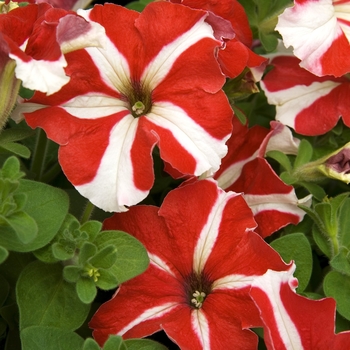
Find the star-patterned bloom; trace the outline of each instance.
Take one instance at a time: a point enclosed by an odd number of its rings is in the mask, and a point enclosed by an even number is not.
[[[231,192],[227,193],[219,188],[214,180],[206,179],[182,186],[170,192],[164,200],[160,208],[151,206],[133,206],[128,212],[116,214],[104,222],[105,228],[126,231],[141,241],[146,247],[150,260],[150,266],[144,273],[121,285],[112,299],[101,306],[90,322],[90,327],[94,329],[94,337],[100,344],[104,343],[110,334],[118,334],[126,338],[143,337],[162,330],[183,349],[257,349],[257,336],[246,328],[262,325],[257,311],[249,296],[250,287],[255,277],[263,275],[268,269],[283,271],[289,269],[277,253],[257,234],[253,230],[256,225],[251,211],[243,199],[241,195]]]
[[[348,107],[348,102],[350,94],[350,80],[346,76],[338,78],[330,76],[317,77],[308,71],[299,67],[299,59],[292,56],[276,56],[270,62],[273,67],[265,76],[261,84],[264,91],[270,104],[276,105],[276,120],[292,128],[299,134],[314,136],[323,134],[331,130],[337,123],[341,117],[346,126],[350,126],[350,111]]]
[[[297,280],[292,276],[296,265],[292,265],[288,271],[274,271],[268,270],[265,275],[260,276],[253,281],[250,293],[260,311],[261,317],[264,323],[264,340],[268,350],[287,350],[298,349],[302,350],[317,349],[323,349],[342,350],[348,348],[350,341],[350,331],[343,332],[335,334],[334,330],[335,312],[335,301],[331,298],[327,298],[319,300],[312,300],[297,294],[295,290],[298,285]]]
[[[350,0],[294,0],[294,6],[286,9],[283,14],[279,16],[278,23],[276,28],[281,34],[286,47],[293,47],[295,56],[301,59],[300,65],[314,74],[318,76],[331,75],[338,77],[350,72]]]
[[[91,23],[96,22],[106,29],[105,44],[104,48],[88,48],[65,55],[68,65],[66,72],[71,78],[70,82],[56,94],[47,97],[39,93],[21,106],[29,126],[42,127],[50,138],[60,144],[59,161],[67,177],[80,193],[97,206],[107,211],[125,211],[126,207],[138,203],[146,197],[154,181],[152,151],[156,144],[159,148],[161,158],[181,173],[198,176],[207,171],[213,173],[219,168],[221,159],[227,152],[226,141],[230,135],[232,127],[231,120],[233,113],[224,93],[221,89],[225,79],[217,62],[217,52],[223,43],[215,37],[213,29],[206,21],[208,12],[166,2],[156,2],[148,5],[141,14],[116,5],[96,6],[91,10],[77,12]]]

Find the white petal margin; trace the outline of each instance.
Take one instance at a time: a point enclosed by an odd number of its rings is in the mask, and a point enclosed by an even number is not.
[[[252,284],[252,289],[257,288],[264,292],[270,301],[270,307],[273,311],[275,322],[279,331],[279,335],[283,342],[287,350],[304,349],[302,343],[298,330],[293,322],[284,306],[280,293],[281,284],[288,283],[294,292],[295,281],[297,280],[293,276],[296,267],[294,263],[292,264],[288,271],[280,271],[280,272],[269,270],[263,275],[255,278]],[[255,303],[260,310],[259,303],[253,298]]]
[[[214,138],[199,125],[181,108],[169,102],[156,101],[154,104],[150,113],[148,113],[145,117],[158,126],[170,131],[174,137],[181,145],[185,149],[193,156],[197,164],[194,175],[199,176],[208,170],[208,176],[213,175],[217,171],[221,163],[221,159],[227,154],[227,147],[225,144],[226,140],[229,138],[230,134],[221,140]]]
[[[262,80],[261,85],[267,97],[269,104],[276,105],[276,119],[285,125],[295,128],[295,118],[301,111],[309,107],[318,99],[330,93],[335,88],[341,84],[332,81],[316,82],[313,83],[308,86],[302,85],[297,85],[291,88],[272,92],[268,90],[265,83]]]
[[[322,75],[322,68],[320,59],[332,44],[335,39],[342,35],[342,30],[337,21],[332,0],[311,0],[300,4],[296,4],[293,8],[288,8],[279,16],[276,28],[282,36],[284,44],[287,48],[291,46],[294,48],[294,54],[303,61],[300,65],[318,75]]]
[[[69,82],[70,78],[65,73],[64,68],[68,65],[63,55],[61,55],[59,59],[55,61],[39,60],[32,59],[29,61],[24,61],[13,53],[8,56],[16,61],[15,75],[18,79],[22,80],[23,86],[29,89],[40,91],[49,95],[50,95],[58,91]]]
[[[176,303],[166,303],[162,305],[151,308],[145,311],[131,322],[127,325],[121,330],[119,331],[117,335],[123,335],[132,328],[142,322],[149,320],[153,320],[161,317],[172,311],[175,307],[178,307],[178,302],[174,302]]]
[[[228,201],[239,194],[231,192],[226,193],[225,191],[217,190],[218,196],[216,201],[213,206],[206,223],[203,228],[200,234],[196,245],[194,250],[193,265],[193,269],[196,273],[200,274],[204,268],[205,265],[213,249],[219,233],[219,228],[221,224],[222,216],[225,207]]]
[[[175,62],[179,57],[183,53],[189,48],[204,38],[209,38],[216,40],[214,36],[212,27],[204,21],[208,15],[204,15],[195,25],[172,42],[162,48],[156,57],[148,64],[143,73],[140,81],[152,91],[165,78]],[[221,46],[221,42],[217,41],[219,46]],[[213,93],[217,91],[209,91]]]
[[[126,206],[130,206],[140,202],[146,197],[149,191],[143,191],[135,187],[132,176],[133,172],[133,165],[131,160],[130,153],[135,137],[136,130],[138,125],[138,119],[133,118],[131,114],[120,120],[111,131],[108,145],[102,158],[95,178],[90,182],[83,185],[75,186],[78,191],[84,196],[88,198],[93,204],[102,209],[109,212],[120,212],[127,211]]]
[[[210,341],[209,326],[208,322],[204,313],[201,309],[193,309],[191,315],[191,324],[194,331],[197,335],[200,342],[201,342],[202,348],[204,350],[211,350]]]

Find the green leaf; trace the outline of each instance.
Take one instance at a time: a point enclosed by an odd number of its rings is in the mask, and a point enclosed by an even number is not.
[[[65,266],[63,270],[63,275],[64,279],[68,281],[68,282],[75,283],[78,281],[81,276],[82,269],[81,268],[81,267],[70,265],[66,266]]]
[[[28,180],[20,180],[20,185],[17,191],[19,193],[24,193],[27,197],[27,201],[23,209],[28,215],[34,219],[38,228],[38,233],[34,240],[26,244],[24,244],[14,237],[12,230],[4,230],[0,236],[0,245],[9,250],[21,252],[29,252],[40,248],[46,245],[55,235],[58,231],[68,211],[69,205],[68,197],[64,191],[42,183]]]
[[[315,242],[321,251],[330,259],[332,256],[333,255],[332,252],[331,244],[328,238],[324,235],[316,224],[312,226],[312,232],[313,238]]]
[[[18,304],[20,313],[20,329],[22,330],[31,326],[43,326],[56,327],[69,330],[74,330],[80,327],[86,318],[89,311],[89,306],[82,303],[77,297],[74,285],[63,280],[62,273],[62,266],[59,264],[48,265],[39,261],[35,261],[26,267],[22,272],[18,280],[16,291]]]
[[[259,38],[264,48],[267,52],[271,52],[275,50],[277,46],[278,42],[277,35],[274,33],[269,33],[259,32]]]
[[[167,347],[157,342],[147,339],[128,339],[123,342],[126,344],[128,350],[167,350]]]
[[[81,232],[85,231],[88,235],[91,242],[93,241],[101,230],[102,228],[102,223],[98,221],[91,220],[86,222],[82,225],[81,224],[80,230]]]
[[[100,271],[99,269],[100,276],[99,276],[97,281],[96,282],[96,286],[103,290],[108,290],[116,288],[118,284],[118,280],[117,279],[113,274],[113,273],[106,270],[101,269]]]
[[[231,106],[233,110],[236,117],[238,118],[242,125],[245,125],[247,121],[247,118],[243,111],[241,111],[238,107],[233,104]]]
[[[79,262],[83,265],[93,256],[95,255],[97,251],[97,246],[90,242],[84,242],[81,248],[79,255]]]
[[[76,286],[76,291],[79,298],[83,303],[88,304],[92,302],[96,296],[97,294],[97,290],[94,282],[92,278],[86,278],[82,277],[77,281]]]
[[[330,264],[332,267],[334,269],[341,273],[345,274],[349,276],[350,276],[350,266],[349,255],[349,251],[346,247],[341,247],[339,250],[338,254],[337,254],[330,260]]]
[[[66,247],[59,243],[55,242],[56,243],[52,244],[52,253],[55,258],[62,261],[70,259],[74,256],[74,251],[67,251]]]
[[[31,326],[21,331],[22,350],[66,350],[70,349],[73,350],[77,350],[82,349],[84,341],[79,335],[73,332],[68,330],[45,326]]]
[[[311,159],[313,154],[313,148],[311,144],[305,139],[302,139],[298,148],[298,153],[295,159],[294,164],[294,168],[297,168],[309,162],[310,162]]]
[[[123,340],[121,336],[112,335],[114,336],[109,336],[109,337],[104,345],[103,350],[129,350],[123,341]]]
[[[17,211],[6,217],[0,217],[0,221],[6,222],[7,226],[12,229],[19,240],[19,244],[24,243],[22,244],[27,244],[33,241],[37,237],[38,231],[38,227],[34,219],[27,214],[23,211]],[[4,230],[7,228],[5,226]],[[14,239],[16,237],[11,237]]]
[[[324,290],[326,296],[332,297],[336,300],[337,310],[340,314],[348,320],[350,320],[350,305],[349,301],[350,281],[350,277],[342,274],[337,271],[330,271],[325,277],[323,282],[323,286]]]
[[[298,293],[302,292],[307,286],[311,277],[313,260],[312,257],[312,250],[308,240],[303,233],[293,233],[279,238],[271,242],[271,246],[278,252],[286,263],[288,263],[292,260],[294,260],[296,265],[296,270],[294,276],[299,280]]]
[[[280,177],[282,181],[289,185],[292,185],[298,182],[298,179],[294,176],[288,172],[287,171],[280,173]]]
[[[319,201],[322,201],[327,195],[323,188],[320,186],[314,183],[306,182],[303,181],[299,183],[299,184],[308,190],[313,196],[315,198]]]
[[[84,343],[83,350],[101,350],[100,346],[99,346],[95,340],[91,338],[87,338]]]
[[[0,174],[4,179],[17,180],[24,176],[25,175],[24,173],[20,171],[20,164],[19,160],[16,157],[12,156],[8,158],[7,159],[3,165]]]
[[[277,161],[283,168],[289,172],[292,170],[292,166],[290,161],[287,155],[280,151],[274,150],[266,153],[266,156],[271,158]]]
[[[113,245],[117,250],[117,258],[115,263],[109,270],[117,279],[120,284],[142,273],[148,267],[149,261],[146,249],[144,247],[139,241],[132,236],[122,231],[102,231],[95,241],[96,244],[100,250],[106,246]]]
[[[9,252],[4,247],[0,246],[0,264],[2,264],[7,258],[9,254]]]
[[[342,245],[346,247],[350,250],[350,229],[349,231],[350,223],[350,214],[349,216],[350,208],[350,198],[347,198],[342,204],[342,205],[339,210],[339,215],[338,219],[339,223],[338,234],[339,234],[339,238],[338,238]]]
[[[112,245],[108,245],[103,248],[95,255],[91,258],[90,257],[89,263],[93,266],[98,268],[109,269],[116,261],[117,257],[117,253],[116,248]]]
[[[0,148],[1,148],[16,155],[26,159],[29,159],[31,154],[30,150],[25,146],[21,144],[13,142],[10,142],[6,143],[0,143]]]

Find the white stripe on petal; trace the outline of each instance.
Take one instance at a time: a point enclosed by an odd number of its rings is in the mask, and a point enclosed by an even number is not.
[[[118,335],[122,335],[124,334],[136,325],[140,324],[140,323],[148,320],[149,319],[154,319],[159,318],[163,316],[171,311],[177,306],[179,305],[177,302],[175,303],[166,303],[162,305],[155,307],[149,309],[145,311],[134,320],[127,325],[121,330],[118,333]]]
[[[237,274],[232,274],[234,275],[229,275],[218,279],[213,282],[212,286],[212,290],[221,289],[239,289],[244,288],[251,285],[254,279],[259,276],[253,275],[249,275],[249,276]]]
[[[268,90],[263,81],[261,85],[267,97],[269,104],[276,105],[276,119],[284,124],[294,128],[295,126],[295,118],[300,112],[310,106],[318,99],[330,93],[335,88],[341,84],[331,81],[325,81],[323,82],[315,82],[308,86],[302,85],[297,85],[291,88],[272,92]]]
[[[93,94],[88,94],[79,96],[61,105],[69,114],[75,117],[82,119],[95,119],[104,117],[121,112],[127,110],[127,103],[119,99],[112,97],[100,95]]]
[[[163,270],[164,271],[169,274],[175,278],[176,278],[176,276],[169,266],[168,266],[166,262],[156,255],[149,253],[148,254],[149,258],[151,263],[152,264],[159,269]]]
[[[290,282],[294,279],[293,274],[295,268],[295,264],[293,264],[288,271],[282,271],[280,272],[269,270],[263,275],[256,278],[252,283],[252,287],[261,289],[268,297],[270,302],[270,307],[272,308],[279,334],[287,350],[304,349],[298,330],[293,322],[284,306],[283,302],[281,298],[280,289],[281,284],[286,283],[293,284]]]
[[[345,24],[343,21],[338,21],[338,23],[342,29],[347,38],[350,44],[350,2],[337,4],[338,0],[334,0],[333,3],[334,8],[335,12],[335,16],[339,19],[343,20],[348,23]]]
[[[146,85],[152,91],[167,75],[175,62],[179,57],[183,53],[189,48],[204,38],[211,38],[215,40],[212,27],[207,23],[205,21],[206,15],[204,15],[195,25],[172,42],[162,48],[156,57],[148,64],[143,73],[141,78],[141,82]]]
[[[231,192],[228,193],[218,190],[218,196],[216,201],[208,217],[207,221],[202,230],[194,250],[193,267],[194,272],[200,275],[209,257],[217,239],[222,218],[223,211],[228,201],[233,197],[238,194]]]
[[[99,71],[100,75],[102,79],[106,85],[122,94],[127,95],[128,91],[131,87],[130,76],[130,70],[129,65],[126,58],[118,50],[108,37],[106,37],[103,48],[99,48],[95,47],[86,48],[86,50],[94,62]]]
[[[209,325],[204,313],[201,309],[193,309],[192,313],[191,314],[191,323],[194,331],[197,335],[199,340],[200,340],[202,347],[203,350],[209,350],[211,349],[210,344]]]
[[[89,183],[83,185],[75,186],[78,191],[84,196],[88,198],[93,204],[106,211],[119,212],[128,210],[124,206],[129,206],[138,203],[147,196],[148,191],[142,191],[135,187],[133,180],[133,167],[130,155],[130,151],[133,144],[138,123],[138,119],[133,118],[130,114],[121,120],[111,131],[107,148],[103,156],[95,178]]]
[[[236,162],[230,166],[224,171],[220,174],[220,176],[215,180],[218,182],[218,186],[224,190],[231,186],[240,176],[244,165],[253,160],[257,157],[258,151],[258,149],[254,154],[247,158],[240,161]]]
[[[155,124],[170,131],[183,148],[187,150],[194,158],[197,164],[194,175],[199,176],[206,171],[209,171],[208,176],[210,176],[216,171],[217,171],[221,163],[221,158],[223,158],[227,152],[227,147],[225,143],[229,136],[221,140],[214,138],[192,119],[183,109],[169,102],[156,102],[152,107],[152,111],[145,116]]]

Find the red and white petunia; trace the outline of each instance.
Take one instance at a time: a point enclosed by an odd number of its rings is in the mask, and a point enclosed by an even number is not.
[[[60,144],[59,161],[67,177],[81,194],[97,206],[107,211],[124,211],[126,206],[134,205],[145,198],[153,184],[152,150],[157,144],[162,159],[183,174],[200,175],[206,171],[215,172],[227,150],[225,143],[231,133],[233,112],[222,89],[225,79],[216,60],[216,52],[222,43],[215,38],[212,27],[206,22],[207,12],[165,2],[156,2],[148,5],[141,14],[116,5],[95,6],[92,10],[77,12],[89,21],[95,21],[106,28],[105,48],[89,48],[67,54],[68,67],[66,71],[72,80],[58,93],[48,97],[38,93],[26,104],[21,106],[30,127],[42,127],[50,138]],[[29,110],[38,109],[31,113],[25,113],[25,109]]]
[[[253,279],[262,275],[269,269],[283,271],[288,269],[277,253],[258,235],[252,231],[256,225],[251,212],[241,195],[219,189],[215,181],[207,179],[185,185],[170,192],[164,200],[160,208],[149,206],[135,206],[125,213],[118,213],[104,222],[105,229],[114,229],[126,231],[141,241],[146,247],[150,260],[150,266],[143,274],[121,285],[111,300],[101,306],[90,322],[95,339],[102,345],[110,334],[119,334],[125,338],[144,337],[163,329],[170,338],[179,345],[181,349],[205,350],[216,349],[257,349],[257,336],[246,328],[261,325],[257,310],[249,296],[249,292]]]
[[[334,299],[328,298],[317,300],[311,300],[295,293],[298,282],[293,276],[295,265],[292,265],[288,271],[274,271],[268,270],[265,275],[260,276],[253,281],[250,294],[260,311],[261,317],[264,323],[264,339],[268,350],[291,350],[296,349],[300,350],[321,349],[343,350],[349,348],[350,340],[350,331],[334,334],[335,308],[335,303]]]
[[[293,46],[295,56],[302,60],[300,65],[314,74],[318,76],[331,75],[338,77],[350,72],[350,0],[294,0],[294,6],[285,10],[279,17],[276,28],[281,34],[286,47]]]
[[[272,59],[271,64],[274,68],[268,72],[261,83],[261,86],[265,93],[270,104],[276,105],[276,120],[294,129],[298,133],[311,136],[324,134],[332,129],[337,123],[341,116],[345,125],[350,126],[350,112],[349,107],[350,85],[350,81],[348,77],[335,78],[331,76],[318,77],[299,67],[299,61],[296,57],[290,56],[279,56]]]
[[[220,17],[226,20],[233,29],[234,33],[234,37],[229,37],[224,35],[225,43],[224,47],[218,53],[218,58],[221,68],[225,75],[231,78],[237,77],[246,67],[253,68],[254,78],[259,81],[265,67],[266,58],[256,54],[251,50],[253,38],[246,13],[242,5],[236,0],[223,0],[219,1],[207,0],[169,0],[174,3],[180,3],[186,6],[197,9],[201,9],[209,11],[212,16],[208,18]]]
[[[34,4],[15,8],[11,2],[8,6],[10,12],[0,14],[0,56],[6,56],[16,62],[15,74],[17,79],[22,80],[22,84],[27,88],[40,91],[49,95],[56,92],[69,81],[69,77],[64,70],[67,64],[64,53],[88,46],[97,46],[101,45],[100,41],[104,31],[102,27],[95,23],[89,23],[83,18],[72,12],[53,8],[49,4],[43,3],[38,5]]]
[[[280,123],[272,122],[270,130],[260,126],[249,128],[241,123],[236,119],[234,123],[234,131],[227,143],[228,147],[228,154],[223,158],[221,167],[214,176],[220,187],[228,191],[242,192],[244,198],[254,213],[254,217],[258,224],[256,231],[263,237],[267,237],[279,229],[291,223],[296,224],[302,220],[306,213],[298,207],[299,201],[293,187],[286,184],[281,180],[264,158],[267,151],[278,150],[288,154],[296,154],[298,149],[298,142],[293,138],[289,129]],[[306,197],[301,201],[307,205],[310,198]]]

